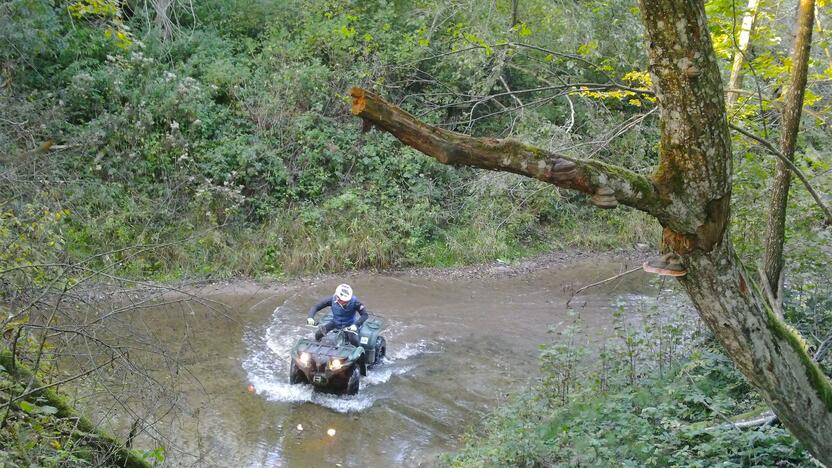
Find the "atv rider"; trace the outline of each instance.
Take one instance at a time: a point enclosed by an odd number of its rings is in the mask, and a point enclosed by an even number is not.
[[[325,334],[334,329],[346,329],[349,342],[354,346],[359,346],[358,329],[368,317],[365,307],[353,293],[352,288],[346,284],[342,284],[337,287],[333,296],[325,298],[310,308],[307,321],[309,325],[316,325],[314,317],[317,312],[327,307],[331,307],[332,315],[332,321],[324,324],[316,330],[315,339],[319,342]],[[361,316],[356,320],[356,312]]]

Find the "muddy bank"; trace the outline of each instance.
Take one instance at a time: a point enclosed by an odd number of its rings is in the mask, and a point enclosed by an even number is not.
[[[214,280],[192,280],[169,283],[144,283],[149,287],[159,290],[166,290],[169,298],[185,295],[282,293],[306,285],[311,285],[358,276],[406,277],[434,280],[476,279],[516,277],[533,273],[537,271],[596,261],[602,263],[616,263],[626,270],[640,265],[654,252],[645,246],[645,249],[608,252],[598,252],[575,250],[568,250],[545,253],[534,257],[507,262],[501,261],[457,267],[418,267],[376,271],[350,271],[309,275],[286,279],[257,279],[245,278]],[[584,286],[576,283],[576,289]],[[607,268],[598,272],[609,272]],[[586,281],[589,284],[596,281]]]

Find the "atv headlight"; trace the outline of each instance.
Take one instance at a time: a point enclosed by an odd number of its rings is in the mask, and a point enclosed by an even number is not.
[[[339,370],[343,365],[343,361],[340,359],[334,359],[330,361],[329,366],[331,370]]]
[[[300,355],[299,359],[300,363],[304,366],[308,366],[311,360],[311,356],[310,353],[306,352],[302,352]]]

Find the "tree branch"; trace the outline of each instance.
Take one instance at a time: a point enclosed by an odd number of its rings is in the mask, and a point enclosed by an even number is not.
[[[832,333],[819,345],[817,351],[813,357],[814,361],[819,363],[823,361],[826,356],[832,348]]]
[[[664,208],[666,204],[660,197],[651,179],[626,169],[598,161],[572,158],[509,139],[477,138],[443,129],[425,123],[375,94],[355,86],[350,92],[353,99],[352,113],[378,128],[390,133],[403,143],[414,148],[444,164],[475,167],[485,169],[509,172],[531,177],[561,187],[593,195],[601,189],[610,189],[617,202],[650,213],[661,220],[667,218]]]
[[[824,204],[819,195],[813,187],[806,176],[796,167],[792,161],[788,160],[773,144],[762,138],[734,124],[729,124],[730,128],[759,143],[770,153],[778,158],[782,162],[798,177],[809,192],[817,204],[824,214],[827,220],[827,225],[832,225],[832,211]]]
[[[644,269],[641,265],[637,267],[607,278],[597,282],[584,286],[574,292],[566,302],[566,307],[569,308],[571,300],[575,298],[579,294],[584,291],[590,288],[604,284],[627,275],[634,272],[639,271]]]
[[[763,266],[761,264],[758,268],[758,272],[763,289],[764,292],[769,304],[774,312],[779,318],[783,319],[784,314],[781,306],[779,301],[774,294],[771,288],[770,283],[767,276]]]

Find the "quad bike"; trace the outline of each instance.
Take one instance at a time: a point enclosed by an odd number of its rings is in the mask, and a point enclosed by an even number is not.
[[[300,338],[290,353],[289,384],[312,384],[316,390],[329,393],[355,395],[358,391],[361,376],[365,376],[367,369],[378,365],[386,354],[386,342],[384,337],[379,335],[382,324],[381,320],[369,317],[358,330],[359,346],[350,344],[347,334],[352,332],[342,329],[334,329],[329,332],[318,342],[313,339]],[[323,317],[322,324],[332,319],[330,315]]]

